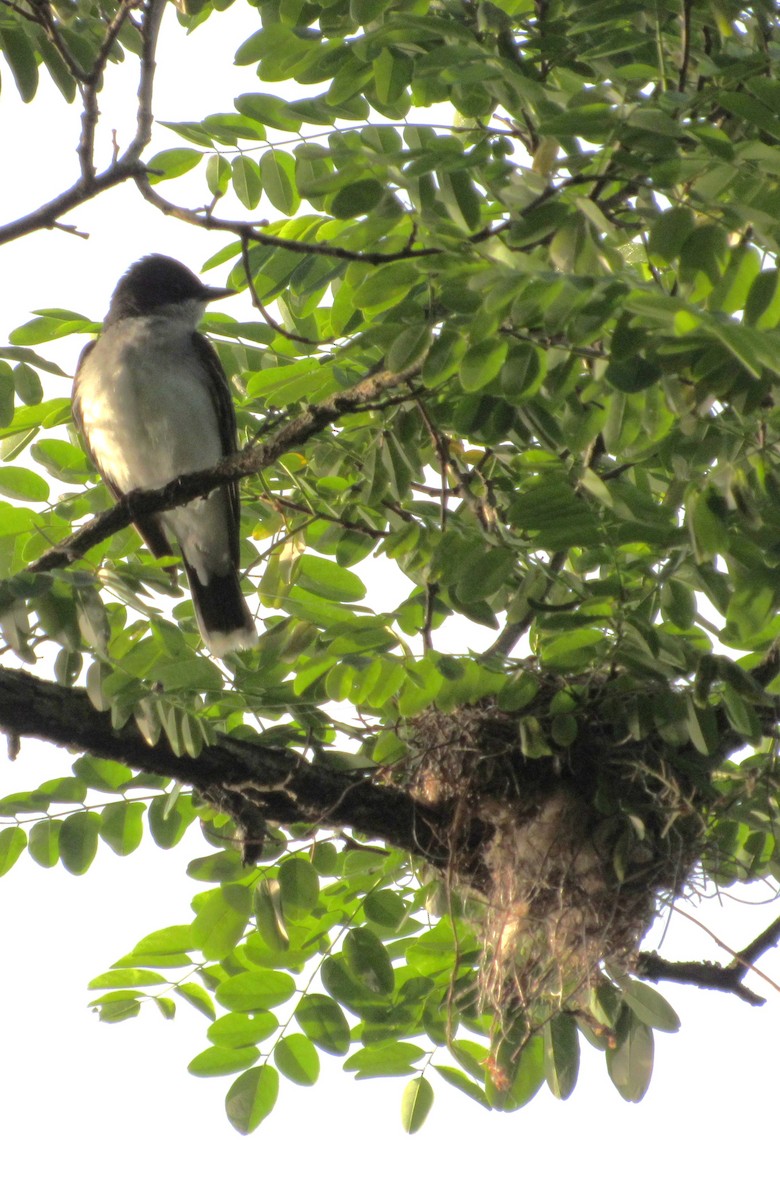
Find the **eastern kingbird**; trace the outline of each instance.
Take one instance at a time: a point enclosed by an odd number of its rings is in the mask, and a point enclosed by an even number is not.
[[[231,289],[207,287],[188,268],[172,258],[154,253],[132,265],[115,288],[100,338],[86,346],[78,362],[73,391],[73,414],[94,464],[116,499],[134,490],[156,489],[187,473],[208,468],[237,449],[235,413],[226,376],[211,342],[196,330],[209,302],[232,294]],[[170,535],[178,542],[203,640],[212,654],[223,658],[229,651],[251,647],[257,640],[256,628],[239,585],[239,500],[237,483],[230,483],[181,507],[137,521],[137,529],[157,557],[171,555]]]

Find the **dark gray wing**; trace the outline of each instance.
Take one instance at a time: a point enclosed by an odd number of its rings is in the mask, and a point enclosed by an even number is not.
[[[223,456],[233,454],[238,449],[235,411],[228,382],[217,353],[213,346],[205,336],[196,332],[193,336],[193,346],[203,367],[209,377],[211,398],[215,411]],[[238,481],[226,484],[223,489],[228,500],[230,552],[233,565],[239,567],[239,532],[240,506]]]
[[[115,500],[122,500],[123,494],[100,464],[91,447],[88,430],[84,425],[79,388],[80,369],[97,343],[93,340],[84,349],[79,358],[75,375],[72,398],[72,412],[75,423],[84,443],[90,458]],[[135,526],[143,539],[156,557],[166,557],[174,553],[162,527],[160,518],[156,516],[147,516],[135,522]],[[176,575],[175,568],[168,568],[174,579]]]

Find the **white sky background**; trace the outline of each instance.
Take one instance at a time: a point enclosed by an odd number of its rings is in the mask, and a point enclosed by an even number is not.
[[[780,1045],[780,995],[756,976],[746,981],[769,1000],[757,1010],[732,997],[669,985],[662,989],[684,1020],[679,1035],[657,1034],[655,1075],[646,1099],[636,1107],[619,1099],[599,1054],[584,1045],[580,1083],[566,1104],[543,1092],[525,1109],[512,1115],[488,1114],[440,1081],[433,1110],[421,1132],[409,1139],[400,1128],[399,1105],[406,1079],[357,1083],[323,1054],[323,1079],[310,1091],[284,1081],[276,1110],[254,1135],[242,1139],[228,1124],[222,1103],[231,1079],[197,1080],[187,1074],[186,1063],[206,1045],[204,1019],[180,1001],[175,1021],[166,1022],[149,1006],[137,1019],[115,1026],[101,1025],[87,1007],[86,983],[154,929],[190,920],[189,897],[204,886],[185,877],[186,862],[205,850],[193,830],[182,848],[160,852],[148,836],[140,851],[123,861],[102,845],[87,876],[74,879],[61,866],[45,873],[26,856],[0,882],[0,1029],[0,1161],[6,1196],[27,1198],[50,1194],[129,1197],[180,1192],[196,1200],[215,1193],[263,1194],[391,1197],[435,1193],[453,1200],[489,1193],[514,1197],[532,1189],[554,1198],[612,1191],[645,1200],[661,1193],[760,1196],[775,1177],[776,1082]],[[38,307],[66,307],[100,319],[117,278],[133,260],[153,250],[172,254],[197,269],[224,241],[162,216],[126,185],[63,218],[91,235],[87,241],[56,231],[40,232],[0,249],[0,343]],[[172,9],[166,14],[159,53],[155,113],[163,120],[197,119],[213,111],[230,111],[233,96],[245,91],[272,91],[275,85],[257,82],[252,68],[231,69],[232,52],[256,25],[256,12],[240,3],[185,38]],[[43,72],[37,100],[23,107],[2,62],[0,223],[32,209],[75,179],[78,108],[67,109]],[[768,889],[755,888],[697,910],[727,944],[739,949],[769,922]],[[126,146],[135,112],[136,64],[109,72],[100,145],[108,156],[112,126]],[[29,741],[15,765],[0,761],[0,781],[4,795],[69,770],[66,756]],[[675,918],[662,948],[668,958],[725,958],[712,942],[684,918]],[[73,368],[80,345],[74,340],[40,350]],[[246,296],[223,305],[236,317],[251,317]],[[759,963],[771,978],[780,979],[780,952]],[[174,136],[161,129],[155,148],[176,144]]]

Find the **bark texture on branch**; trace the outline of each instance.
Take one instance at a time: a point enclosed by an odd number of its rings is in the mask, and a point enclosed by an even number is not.
[[[214,745],[205,747],[197,758],[176,755],[163,738],[154,746],[148,745],[132,723],[114,730],[109,714],[95,711],[84,689],[63,687],[21,670],[0,667],[0,729],[15,741],[29,737],[45,740],[76,753],[86,753],[123,763],[132,768],[170,778],[205,792],[247,829],[256,829],[264,819],[287,825],[298,822],[352,830],[367,837],[389,843],[445,868],[449,862],[452,833],[445,819],[401,789],[377,784],[364,775],[340,773],[325,762],[311,762],[295,753],[219,734]],[[646,979],[673,981],[731,993],[753,1005],[765,1003],[742,982],[760,955],[780,941],[780,918],[761,933],[726,967],[708,963],[671,963],[652,952],[639,954],[636,973]],[[473,851],[478,851],[480,828],[474,824],[469,839]]]
[[[113,728],[109,714],[96,711],[82,688],[69,689],[40,679],[23,670],[0,668],[0,728],[14,736],[42,739],[72,751],[121,762],[134,769],[149,772],[204,790],[216,787],[230,791],[233,811],[246,805],[246,825],[255,824],[258,809],[264,818],[282,823],[318,823],[328,827],[348,827],[361,834],[388,842],[439,864],[447,860],[445,833],[431,813],[400,789],[378,785],[367,778],[338,772],[324,762],[312,763],[294,752],[264,747],[256,742],[220,735],[214,745],[205,747],[197,758],[176,755],[162,735],[157,745],[149,746],[132,723],[119,730]]]

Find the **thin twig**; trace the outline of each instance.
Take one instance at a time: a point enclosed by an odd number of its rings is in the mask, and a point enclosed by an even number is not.
[[[780,917],[775,921],[742,952],[736,952],[720,939],[702,922],[688,912],[684,912],[677,907],[673,905],[673,911],[680,913],[687,919],[703,930],[715,943],[719,948],[732,955],[732,961],[726,969],[735,972],[741,980],[750,971],[754,972],[775,990],[780,992],[780,986],[757,968],[751,958],[751,950],[755,947],[759,947],[755,957],[775,944],[780,937]]]
[[[522,620],[515,622],[508,622],[497,638],[481,657],[483,661],[500,657],[507,657],[512,651],[519,640],[528,630],[535,616],[536,608],[532,607]],[[544,600],[552,587],[566,560],[566,552],[558,551],[552,557],[548,566],[548,578],[546,586],[539,600]]]
[[[68,59],[64,61],[81,85],[82,105],[82,127],[77,153],[81,167],[82,178],[86,183],[95,177],[94,150],[94,141],[99,118],[97,95],[102,85],[103,72],[116,39],[132,8],[138,7],[141,0],[123,0],[106,30],[104,37],[90,71],[76,74]],[[61,55],[66,47],[56,44]]]
[[[444,252],[438,248],[426,248],[408,249],[392,252],[371,252],[355,251],[326,242],[318,243],[305,242],[263,232],[262,227],[268,223],[263,220],[255,223],[219,218],[202,210],[193,210],[177,205],[161,196],[146,177],[138,176],[135,182],[145,200],[167,215],[206,230],[216,230],[232,234],[240,239],[296,252],[376,265],[403,260],[435,256]]]
[[[311,518],[336,524],[348,531],[362,534],[366,536],[378,539],[390,536],[391,530],[381,530],[371,526],[364,522],[357,522],[319,510],[307,507],[285,497],[265,492],[260,492],[257,497],[275,508],[282,508],[304,514]]]
[[[263,303],[257,293],[251,269],[251,265],[249,257],[249,242],[246,236],[241,237],[242,261],[247,284],[253,304],[261,314],[268,325],[276,332],[288,339],[303,344],[315,347],[319,347],[322,343],[317,340],[309,338],[296,332],[286,330],[272,315]]]
[[[79,149],[81,172],[79,179],[67,189],[35,210],[0,227],[0,246],[37,230],[58,227],[60,218],[85,202],[131,178],[146,178],[146,171],[139,160],[150,139],[153,121],[152,102],[156,46],[166,0],[148,0],[141,23],[142,49],[139,78],[137,122],[135,135],[126,152],[112,161],[111,166],[102,172],[94,172],[91,160],[91,124],[97,117],[89,108],[89,96],[85,101],[85,111],[82,115],[82,142]],[[110,24],[93,68],[102,72],[121,25],[118,12]],[[129,1],[120,8],[125,21],[133,6]],[[76,78],[82,83],[91,77],[83,72]]]
[[[120,158],[119,162],[137,163],[151,138],[153,123],[152,101],[156,63],[155,58],[159,31],[166,0],[148,0],[143,23],[143,45],[138,93],[138,104],[135,136],[125,152]],[[137,179],[146,178],[145,175],[136,177]]]
[[[683,94],[686,90],[691,48],[691,16],[692,0],[683,0],[682,9],[682,35],[681,39],[682,51],[682,56],[678,80],[678,91]]]
[[[67,69],[77,83],[85,83],[87,74],[73,55],[67,44],[61,36],[58,24],[49,4],[46,0],[39,0],[30,11],[26,11],[16,5],[3,0],[4,4],[18,14],[38,25],[45,33],[49,41],[59,55]]]

